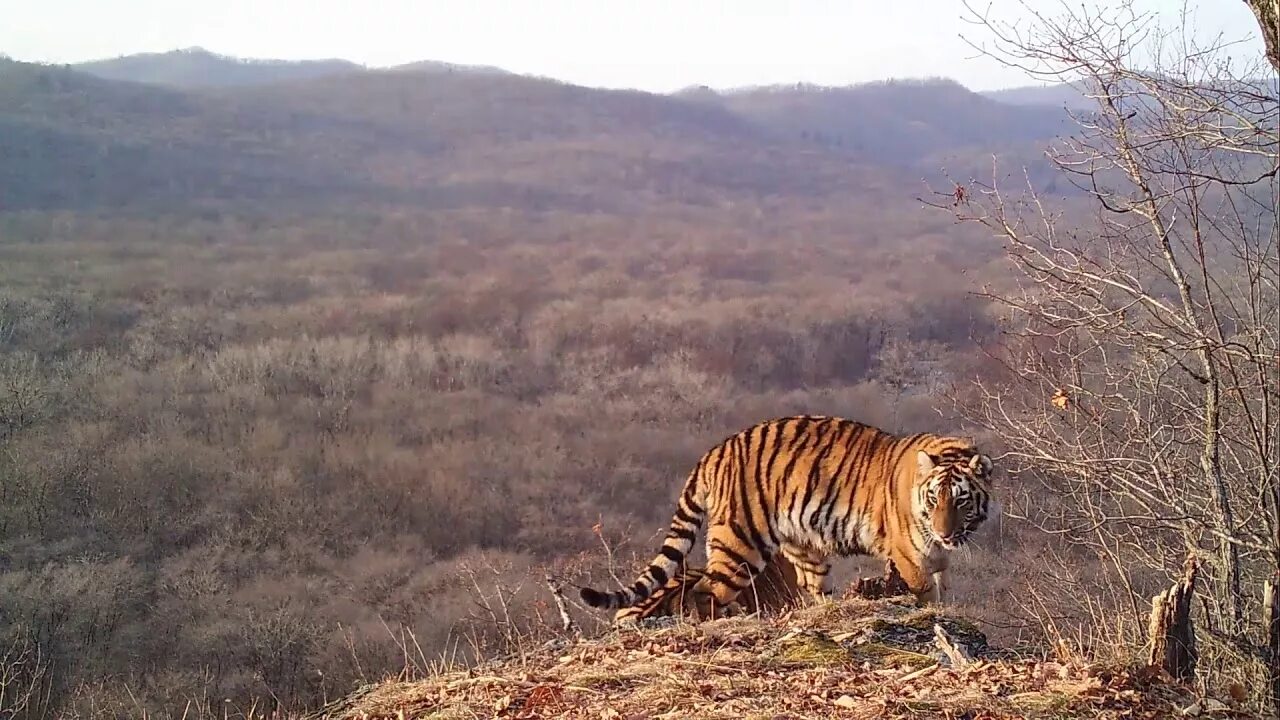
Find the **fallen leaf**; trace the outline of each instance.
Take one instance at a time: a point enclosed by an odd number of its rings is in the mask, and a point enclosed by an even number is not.
[[[1051,398],[1051,403],[1060,410],[1065,410],[1070,403],[1070,399],[1066,392],[1061,388],[1057,388]]]
[[[1241,683],[1233,682],[1227,687],[1227,691],[1232,700],[1238,703],[1244,702],[1248,697],[1247,691]]]
[[[846,694],[841,696],[831,703],[837,706],[848,709],[854,709],[857,705],[857,700],[849,695]]]

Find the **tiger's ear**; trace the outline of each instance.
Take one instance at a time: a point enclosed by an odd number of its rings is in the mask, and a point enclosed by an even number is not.
[[[922,476],[928,475],[936,466],[934,459],[926,451],[920,450],[917,455],[918,472]]]

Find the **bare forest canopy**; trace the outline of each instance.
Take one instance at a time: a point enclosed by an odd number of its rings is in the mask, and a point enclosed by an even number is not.
[[[946,80],[888,82],[843,88],[760,89],[695,97],[582,88],[548,80],[427,63],[384,71],[325,71],[326,65],[231,61],[200,52],[130,57],[75,69],[0,60],[0,205],[5,210],[130,208],[144,210],[198,203],[325,205],[337,200],[392,202],[421,207],[505,207],[644,212],[656,200],[703,206],[787,197],[821,199],[884,191],[908,196],[943,166],[961,177],[990,174],[992,153],[1000,154],[1012,172],[1029,163],[1043,168],[1042,146],[1069,128],[1061,107],[1001,104]],[[123,81],[183,73],[191,63],[264,75],[262,82],[197,87]]]
[[[144,53],[73,64],[71,68],[106,79],[191,88],[256,85],[333,75],[367,72],[459,72],[485,74],[509,74],[504,70],[489,66],[474,66],[427,60],[374,70],[347,60],[331,59],[292,61],[268,59],[247,59],[228,56],[195,47],[161,53]]]
[[[488,69],[421,64],[379,72],[340,63],[244,62],[192,51],[55,68],[0,59],[0,657],[29,695],[3,694],[0,715],[197,717],[240,713],[257,703],[299,711],[405,667],[407,657],[468,656],[492,648],[477,599],[510,585],[513,612],[536,611],[541,591],[520,581],[535,567],[598,581],[608,576],[593,525],[614,546],[621,575],[636,553],[650,553],[684,473],[710,444],[755,420],[798,412],[848,415],[894,430],[957,428],[941,397],[956,383],[986,373],[986,351],[1001,343],[997,311],[974,291],[1016,283],[992,232],[920,205],[925,183],[997,174],[1044,190],[1053,210],[1076,212],[1084,198],[1043,161],[1042,148],[1070,128],[1059,98],[1005,103],[944,80],[890,82],[843,88],[786,87],[666,95],[590,89]],[[1018,624],[1004,589],[1038,558],[1036,540],[1011,520],[957,564],[957,597]]]

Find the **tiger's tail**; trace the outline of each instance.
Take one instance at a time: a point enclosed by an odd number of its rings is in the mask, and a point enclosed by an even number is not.
[[[581,587],[580,596],[586,604],[595,608],[610,609],[628,607],[647,598],[657,589],[663,587],[668,580],[679,573],[694,543],[697,533],[705,518],[705,509],[699,501],[698,484],[699,470],[695,469],[691,474],[680,497],[667,534],[657,554],[631,587],[616,592],[604,592],[588,587]]]

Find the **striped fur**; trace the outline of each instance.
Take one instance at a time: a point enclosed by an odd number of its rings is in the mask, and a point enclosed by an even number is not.
[[[707,565],[693,592],[703,615],[715,606],[729,608],[753,577],[760,574],[777,552],[795,566],[801,588],[818,599],[831,594],[827,578],[832,556],[867,554],[894,561],[911,590],[923,601],[941,601],[945,592],[948,551],[963,544],[987,517],[993,506],[989,486],[993,462],[968,439],[927,434],[899,436],[843,418],[798,416],[765,421],[736,434],[707,451],[690,473],[660,551],[631,587],[613,593],[582,587],[581,598],[592,607],[615,609],[634,606],[677,577],[705,521]]]
[[[679,571],[660,586],[653,588],[645,598],[637,600],[635,604],[619,608],[614,615],[613,623],[616,627],[631,624],[651,617],[676,616],[685,615],[692,602],[691,588],[705,576],[703,569],[690,567],[683,571]]]
[[[614,616],[613,625],[618,626],[628,625],[652,617],[696,615],[692,589],[706,575],[703,567],[686,567],[667,580],[662,586],[653,589],[648,596],[632,605],[618,609]],[[762,574],[752,579],[751,585],[744,589],[739,597],[742,612],[777,611],[793,605],[803,597],[803,591],[798,584],[796,568],[780,555],[772,559]]]

